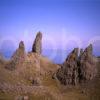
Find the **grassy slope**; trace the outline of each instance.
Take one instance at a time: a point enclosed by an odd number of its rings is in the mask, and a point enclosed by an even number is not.
[[[37,90],[37,93],[28,94],[20,93],[8,93],[0,92],[0,100],[14,100],[15,97],[19,95],[28,95],[30,99],[31,100],[100,100],[100,72],[98,75],[94,80],[88,83],[83,86],[75,86],[77,87],[67,86],[68,87],[63,86],[58,82],[56,80],[52,79],[52,71],[55,71],[58,67],[58,66],[54,64],[46,58],[44,57],[40,57],[40,63],[41,67],[40,72],[41,70],[41,76],[40,73],[37,74],[38,71],[36,70],[35,69],[37,65],[36,63],[31,63],[30,66],[28,62],[25,62],[24,67],[22,65],[22,68],[15,71],[14,72],[4,69],[2,65],[0,65],[0,82],[4,82],[12,84],[15,84],[19,82],[22,84],[25,84],[26,86],[31,85],[28,79],[27,78],[31,76],[33,76],[34,77],[35,75],[39,77],[40,78],[42,82],[41,85],[45,87],[46,88],[44,88],[46,92],[45,93],[40,89]],[[34,55],[30,57],[30,58],[31,60],[36,58],[38,56]],[[98,68],[100,65],[100,61],[98,64]],[[28,59],[29,59],[29,57],[27,58]],[[35,91],[34,89],[33,91]],[[20,73],[17,73],[18,72]]]

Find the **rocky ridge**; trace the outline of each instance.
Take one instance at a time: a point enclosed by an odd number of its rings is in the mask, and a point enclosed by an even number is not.
[[[63,95],[62,90],[64,89],[60,89],[60,87],[67,86],[72,85],[70,86],[77,85],[81,85],[81,83],[85,83],[87,81],[93,80],[97,74],[96,59],[96,57],[92,55],[93,49],[91,43],[85,50],[81,49],[79,54],[79,48],[75,48],[68,56],[65,60],[64,63],[59,65],[55,64],[47,58],[43,56],[42,55],[42,33],[40,32],[38,32],[32,47],[32,51],[27,53],[25,51],[25,46],[23,41],[20,42],[18,48],[12,56],[10,60],[7,61],[1,58],[0,59],[0,93],[16,93],[13,95],[18,94],[26,94],[26,95],[30,94],[34,95],[36,91],[36,95],[40,95],[43,94],[43,96],[46,95],[45,99],[48,100],[48,96],[50,97],[52,96],[56,99],[49,99],[51,100],[66,100],[66,98],[64,99],[65,95]],[[44,98],[40,100],[45,100]],[[37,99],[35,100],[39,100],[41,99]],[[15,100],[19,100],[19,97],[18,99]],[[61,98],[58,97],[61,96]],[[30,98],[26,99],[29,100],[29,99]]]

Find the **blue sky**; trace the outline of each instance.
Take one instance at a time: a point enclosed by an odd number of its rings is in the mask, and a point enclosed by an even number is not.
[[[56,50],[60,49],[68,51],[72,50],[72,48],[77,47],[81,47],[85,48],[89,43],[93,43],[94,49],[94,54],[96,55],[100,55],[100,43],[99,45],[100,39],[100,0],[0,0],[0,51],[4,53],[7,51],[11,52],[15,50],[18,46],[19,41],[23,40],[25,43],[26,49],[27,51],[31,50],[31,46],[37,32],[40,31],[43,33],[43,49],[56,49]],[[44,53],[45,55],[45,50]]]

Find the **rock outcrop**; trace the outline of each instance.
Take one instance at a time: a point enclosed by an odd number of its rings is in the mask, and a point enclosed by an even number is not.
[[[83,52],[83,49],[80,50],[80,54],[78,57],[78,48],[74,49],[69,55],[66,60],[62,65],[61,68],[60,67],[56,73],[56,76],[61,83],[65,85],[71,84],[75,85],[81,82],[82,82],[86,81],[91,80],[95,77],[97,72],[96,63],[96,59],[93,55],[92,53],[93,51],[91,43]]]
[[[80,64],[79,63],[80,67],[80,80],[86,81],[84,80],[90,80],[94,78],[97,72],[96,63],[96,59],[93,55],[93,53],[92,55],[93,50],[91,43],[84,51],[80,56],[80,60],[79,58],[80,62],[79,60]]]
[[[6,68],[10,69],[11,70],[17,69],[16,68],[16,64],[18,66],[23,64],[23,63],[25,59],[25,49],[24,42],[22,40],[19,44],[19,47],[15,52],[11,58],[11,59],[6,66]]]
[[[24,42],[22,40],[19,44],[19,48],[16,50],[11,59],[18,60],[20,57],[20,59],[24,58],[25,50]]]
[[[78,55],[78,48],[75,48],[69,55],[68,57],[62,66],[57,72],[56,75],[58,79],[58,81],[59,79],[61,83],[65,85],[72,84],[74,85],[77,84],[78,78],[78,69],[77,65]]]
[[[3,56],[1,52],[0,55],[0,65],[4,65],[4,63],[5,61]]]
[[[42,50],[42,33],[40,32],[38,32],[36,36],[35,40],[32,47],[32,52],[34,52],[40,54],[41,54]]]

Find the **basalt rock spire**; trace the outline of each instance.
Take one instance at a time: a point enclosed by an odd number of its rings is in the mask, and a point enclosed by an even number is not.
[[[36,36],[35,40],[32,47],[32,52],[34,52],[40,54],[42,53],[42,33],[40,32],[38,32]]]

